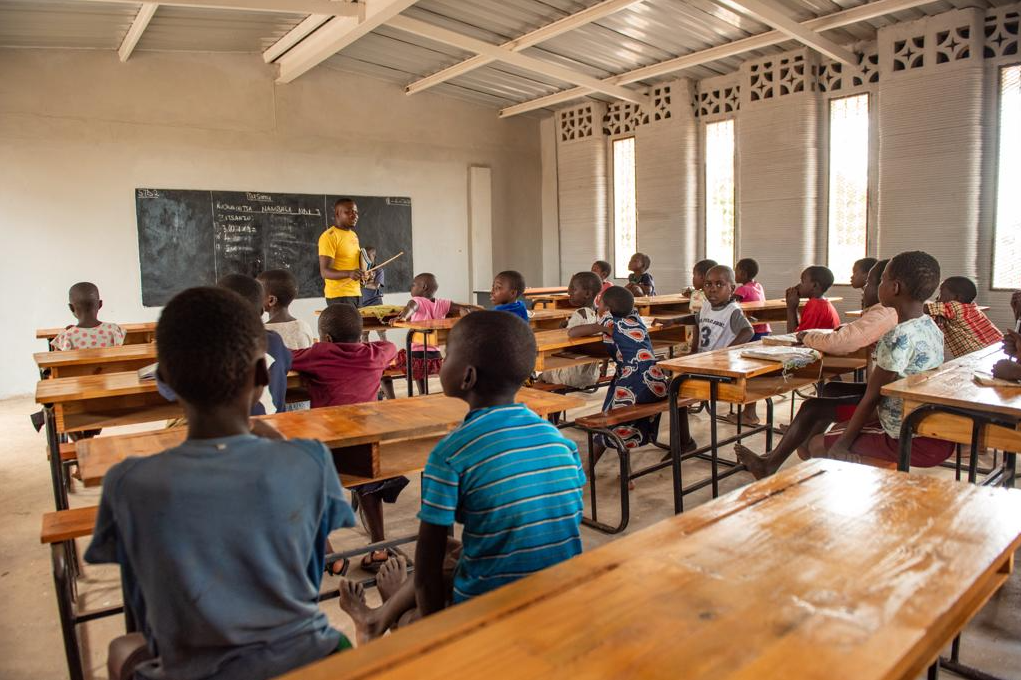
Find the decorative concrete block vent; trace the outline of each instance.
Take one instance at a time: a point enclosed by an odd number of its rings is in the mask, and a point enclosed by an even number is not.
[[[558,131],[558,140],[562,143],[582,140],[593,137],[597,132],[603,113],[604,105],[589,102],[582,105],[557,111]]]
[[[741,71],[743,76],[741,90],[745,106],[790,96],[816,92],[819,57],[814,51],[804,48],[746,62],[742,66]]]
[[[698,82],[693,93],[692,104],[695,116],[707,123],[715,119],[732,116],[740,110],[741,96],[740,76],[736,73],[704,79]]]
[[[816,81],[816,87],[819,92],[826,93],[841,93],[852,94],[856,91],[865,91],[874,90],[880,79],[878,45],[873,42],[856,44],[852,49],[857,57],[857,65],[849,65],[822,57],[818,66]]]
[[[987,59],[1016,58],[1019,52],[1019,23],[1021,23],[1021,3],[988,11],[985,17],[983,34],[984,38],[983,56]]]
[[[910,74],[923,74],[955,67],[972,66],[981,61],[985,48],[985,11],[976,9],[952,11],[911,22],[893,25],[880,29],[878,38],[879,46],[880,68],[884,77],[898,78]]]
[[[675,118],[675,98],[680,101],[687,100],[691,87],[690,82],[686,78],[659,84],[648,88],[646,93],[650,99],[650,104],[645,107],[630,102],[618,101],[608,106],[602,122],[604,135],[622,135],[634,133],[639,127]]]

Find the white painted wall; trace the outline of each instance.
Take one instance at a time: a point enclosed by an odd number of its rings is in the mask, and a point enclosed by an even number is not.
[[[438,274],[441,295],[468,300],[468,166],[491,167],[494,267],[518,269],[537,282],[542,272],[541,192],[538,120],[521,118],[500,121],[493,110],[429,94],[406,97],[399,87],[321,66],[289,85],[278,86],[259,55],[140,52],[123,65],[114,53],[66,50],[0,50],[0,234],[4,252],[0,282],[8,297],[8,319],[2,330],[4,352],[0,356],[0,397],[33,391],[37,376],[30,354],[46,347],[34,338],[35,328],[72,323],[66,308],[66,288],[78,280],[91,280],[99,286],[105,303],[103,319],[126,322],[156,319],[159,310],[142,308],[133,191],[136,186],[207,189],[412,196],[415,268]],[[298,301],[292,311],[311,322],[321,300]]]

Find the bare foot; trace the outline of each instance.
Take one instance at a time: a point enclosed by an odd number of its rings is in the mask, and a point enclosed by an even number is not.
[[[768,469],[768,459],[758,455],[748,448],[740,444],[735,444],[735,453],[739,462],[742,463],[755,479],[761,479],[770,475],[776,471]]]
[[[785,424],[781,423],[774,426],[774,430],[782,434],[786,433],[790,426],[789,424]]]
[[[383,564],[378,573],[376,579],[376,584],[383,602],[388,601],[398,590],[407,579],[407,573],[406,558],[402,555],[398,555],[389,559]]]
[[[693,451],[698,448],[698,444],[693,438],[689,438],[689,439],[681,448],[681,454],[687,453]],[[668,451],[661,459],[661,462],[665,462],[671,460],[672,456],[672,452]]]
[[[749,417],[746,412],[741,415],[741,424],[745,426],[753,427],[760,424],[760,419],[756,416]],[[721,419],[727,422],[736,425],[738,422],[738,418],[737,414],[729,414]]]
[[[366,604],[364,589],[361,584],[347,579],[341,579],[339,585],[339,602],[341,609],[351,617],[355,625],[356,641],[358,645],[364,644],[381,635],[382,631],[378,630],[379,624],[374,614],[375,610],[370,609]]]

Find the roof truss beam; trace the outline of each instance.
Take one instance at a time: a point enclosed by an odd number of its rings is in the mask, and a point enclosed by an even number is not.
[[[603,82],[621,85],[663,76],[717,60],[740,55],[749,51],[766,48],[789,40],[789,36],[777,30],[753,36],[722,45],[702,50],[603,79]],[[817,32],[839,28],[927,4],[930,0],[876,0],[869,3],[804,22],[802,25]],[[586,96],[594,91],[590,88],[578,87],[506,107],[500,111],[500,117],[507,117],[567,102]]]
[[[858,61],[853,53],[808,27],[795,21],[771,0],[715,0],[718,4],[747,15],[764,23],[818,52],[830,58],[848,65],[855,65]]]
[[[362,16],[335,16],[297,40],[294,45],[279,51],[280,56],[276,60],[280,68],[277,83],[289,83],[381,25],[389,21],[413,4],[416,0],[364,0],[357,5],[362,8]],[[314,21],[311,16],[305,20],[311,25]]]
[[[159,5],[153,2],[146,2],[141,5],[137,14],[125,35],[118,50],[118,55],[121,62],[126,62],[131,55],[142,35],[148,26]]]
[[[645,0],[606,0],[576,13],[569,15],[521,36],[500,44],[501,48],[517,52],[610,15]],[[477,55],[413,82],[406,87],[407,94],[415,94],[491,63],[496,59],[481,54]]]
[[[462,49],[536,73],[584,87],[620,99],[646,106],[650,100],[647,96],[625,87],[592,77],[562,66],[538,59],[437,26],[405,16],[396,16],[388,22],[388,26]]]
[[[160,5],[197,8],[254,11],[296,14],[322,14],[339,17],[360,16],[363,10],[364,3],[351,0],[188,0],[161,0]],[[76,0],[80,2],[96,2],[138,5],[138,0]]]

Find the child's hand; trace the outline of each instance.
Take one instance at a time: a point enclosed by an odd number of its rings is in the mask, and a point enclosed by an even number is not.
[[[838,460],[851,460],[852,452],[851,452],[848,444],[841,439],[837,441],[827,450],[826,455],[828,458]]]
[[[264,420],[256,419],[252,419],[250,422],[251,433],[259,437],[275,440],[284,440],[287,438],[275,428],[271,424]]]
[[[800,296],[798,286],[792,286],[785,291],[785,299],[788,307],[800,305]]]
[[[1013,292],[1011,299],[1011,307],[1014,313],[1016,319],[1021,319],[1021,290]]]
[[[798,344],[804,344],[804,339],[808,332],[809,331],[801,331],[796,334],[796,340]]]
[[[1005,332],[1003,342],[1003,349],[1008,355],[1016,357],[1021,353],[1021,335],[1014,331],[1010,330]]]
[[[1021,381],[1021,364],[1008,359],[1004,359],[999,361],[993,366],[992,373],[994,377],[1001,379],[1015,381]]]

